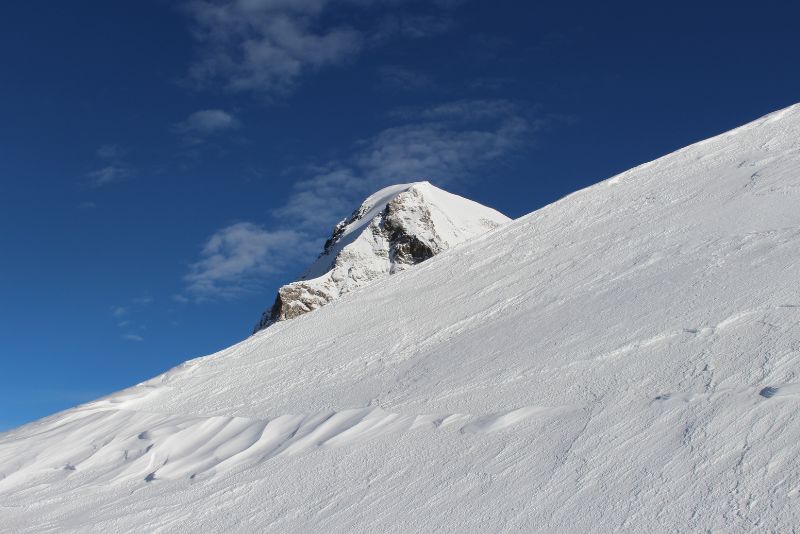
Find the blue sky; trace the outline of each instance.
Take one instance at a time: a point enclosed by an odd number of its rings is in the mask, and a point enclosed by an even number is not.
[[[348,214],[365,195],[386,184],[428,178],[435,184],[518,217],[579,188],[800,100],[800,73],[794,57],[800,48],[800,10],[795,2],[725,3],[633,3],[422,0],[259,0],[169,2],[165,0],[48,2],[32,0],[3,5],[0,25],[0,429],[11,427],[139,382],[189,358],[213,352],[246,337],[278,287],[298,273],[320,247],[335,221]]]

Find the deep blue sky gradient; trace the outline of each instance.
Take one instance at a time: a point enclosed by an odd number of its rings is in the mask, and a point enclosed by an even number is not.
[[[529,128],[498,156],[453,170],[459,176],[424,176],[450,190],[519,217],[577,189],[800,100],[798,4],[793,2],[602,3],[502,1],[351,3],[331,0],[308,31],[324,32],[329,27],[355,27],[366,35],[385,24],[387,12],[408,27],[325,66],[304,70],[287,89],[226,90],[224,75],[201,84],[186,73],[209,52],[195,34],[196,24],[185,4],[154,0],[57,2],[33,0],[2,5],[0,26],[0,431],[144,380],[191,357],[211,353],[246,337],[277,287],[302,270],[308,255],[272,252],[256,286],[229,298],[198,299],[187,290],[186,276],[209,238],[221,229],[245,221],[266,230],[305,224],[298,218],[281,221],[280,212],[313,165],[345,162],[388,128],[425,123],[423,110],[449,103],[505,103]],[[180,126],[194,111],[226,110],[239,126],[194,140]],[[103,186],[92,185],[92,173],[110,162],[125,171]],[[449,118],[448,132],[495,127]],[[318,223],[303,230],[320,246],[330,228]],[[421,176],[396,175],[394,182],[411,181]],[[102,146],[116,154],[99,157]],[[414,24],[428,25],[415,34]]]

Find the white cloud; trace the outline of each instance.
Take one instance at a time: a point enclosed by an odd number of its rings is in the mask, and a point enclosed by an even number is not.
[[[142,342],[145,340],[144,339],[141,335],[129,333],[122,336],[125,340],[137,342]]]
[[[175,125],[175,130],[184,137],[185,141],[190,144],[197,144],[201,143],[210,136],[222,132],[238,129],[240,126],[240,121],[232,114],[220,109],[207,109],[194,112],[188,116],[185,120]]]
[[[128,312],[127,308],[123,306],[112,306],[111,311],[111,312],[114,317],[120,317],[125,316]]]
[[[371,46],[384,43],[393,38],[422,38],[448,31],[454,26],[453,19],[438,12],[454,7],[457,2],[432,1],[423,14],[389,10],[410,2],[401,0],[194,0],[185,4],[185,11],[194,22],[194,35],[200,46],[199,59],[189,68],[189,78],[199,86],[220,82],[227,89],[234,92],[252,92],[270,96],[290,92],[302,75],[324,68],[345,63],[357,57],[367,44]],[[359,23],[360,27],[333,21],[342,20],[345,9],[364,11],[373,7],[372,13],[359,13],[349,19]]]
[[[307,253],[306,237],[293,230],[270,231],[251,223],[243,222],[230,225],[221,229],[211,236],[202,248],[200,260],[190,266],[189,272],[185,277],[188,294],[198,301],[213,298],[231,298],[252,290],[259,285],[259,277],[274,271],[284,263],[299,254]]]
[[[202,57],[190,68],[190,78],[201,84],[221,79],[228,90],[236,91],[250,91],[266,93],[281,93],[290,89],[303,72],[343,62],[360,51],[362,44],[362,34],[355,29],[345,26],[320,29],[316,27],[316,22],[329,0],[239,0],[222,3],[200,0],[188,3],[186,9],[195,22],[195,36],[204,48]]]

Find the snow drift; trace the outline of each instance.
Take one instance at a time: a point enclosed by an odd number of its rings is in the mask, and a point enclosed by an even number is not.
[[[791,531],[800,521],[800,255],[800,106],[793,106],[626,172],[566,198],[294,320],[277,323],[227,350],[191,361],[145,383],[0,435],[0,512],[3,528],[15,531],[394,531],[640,531]]]

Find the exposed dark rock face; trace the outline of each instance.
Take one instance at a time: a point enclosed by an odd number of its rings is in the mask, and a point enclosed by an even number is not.
[[[424,239],[412,233],[405,217],[407,209],[403,202],[405,200],[401,194],[389,203],[384,211],[379,225],[389,244],[389,257],[393,264],[392,272],[396,271],[396,265],[400,264],[406,266],[418,264],[436,255],[440,250],[436,243],[440,240],[436,233],[429,209],[423,204],[419,205],[414,211],[417,224],[429,230],[432,235],[433,239]],[[412,190],[406,194],[415,194]]]
[[[408,265],[412,265],[420,263],[434,256],[436,253],[431,247],[414,236],[402,236],[393,241],[392,245],[393,253],[392,257],[396,263],[402,263]]]
[[[296,282],[279,288],[278,294],[272,307],[262,315],[261,319],[253,331],[256,332],[276,322],[292,319],[328,303],[331,299],[329,294],[317,288],[302,282]]]

